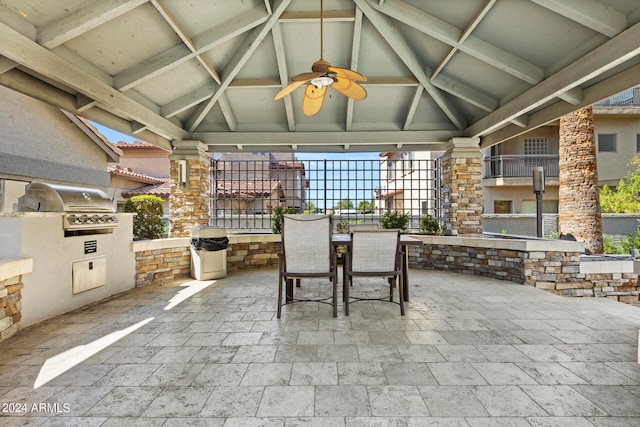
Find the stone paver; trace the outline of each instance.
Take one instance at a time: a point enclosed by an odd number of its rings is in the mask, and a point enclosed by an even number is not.
[[[329,426],[546,427],[640,426],[640,366],[637,362],[640,308],[602,299],[559,297],[531,287],[490,279],[431,271],[411,270],[411,302],[406,305],[406,316],[401,317],[396,305],[382,302],[354,303],[347,318],[340,306],[338,319],[333,318],[328,304],[298,303],[284,307],[281,320],[276,319],[277,272],[273,270],[234,272],[175,305],[175,295],[197,281],[139,288],[25,329],[0,345],[0,425],[173,426]],[[329,286],[306,279],[301,290],[315,296]],[[104,340],[124,331],[128,333],[105,345]]]

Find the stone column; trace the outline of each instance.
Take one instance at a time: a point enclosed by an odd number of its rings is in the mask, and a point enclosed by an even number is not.
[[[560,118],[559,135],[559,202],[558,206],[559,216],[559,230],[562,238],[576,239],[585,243],[585,253],[603,254],[602,222],[599,195],[596,146],[592,107],[588,107],[568,114]]]
[[[441,158],[441,197],[443,221],[443,234],[452,236],[463,235],[482,235],[482,218],[482,156],[479,145],[479,138],[454,138],[448,142],[445,153]]]
[[[170,237],[189,237],[192,227],[210,224],[209,202],[210,198],[210,161],[206,153],[207,146],[201,142],[196,140],[173,141],[174,152],[169,156],[171,184],[169,201],[170,207]]]

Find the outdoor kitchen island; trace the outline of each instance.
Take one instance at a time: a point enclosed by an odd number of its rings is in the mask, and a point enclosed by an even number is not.
[[[109,199],[100,200],[105,196],[103,192],[88,189],[58,186],[38,187],[30,201],[28,196],[23,201],[25,211],[0,214],[0,259],[32,259],[33,271],[22,275],[21,304],[21,327],[28,326],[81,307],[135,287],[135,260],[131,249],[133,220],[133,213],[115,213]]]

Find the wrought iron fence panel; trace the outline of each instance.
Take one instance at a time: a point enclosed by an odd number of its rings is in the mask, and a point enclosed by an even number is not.
[[[384,212],[395,211],[408,216],[408,229],[418,232],[421,219],[427,214],[439,218],[436,162],[432,160],[417,160],[413,159],[391,177],[385,160],[313,160],[273,161],[211,160],[211,191],[210,204],[211,224],[242,232],[271,232],[274,213],[278,210],[310,214],[333,214],[337,231],[346,231],[350,224],[379,224]]]

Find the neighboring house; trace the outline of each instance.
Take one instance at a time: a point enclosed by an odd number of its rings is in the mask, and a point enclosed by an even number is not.
[[[136,172],[130,168],[123,168],[119,165],[110,165],[108,168],[111,178],[110,194],[117,203],[117,211],[122,213],[125,202],[131,197],[139,195],[155,195],[164,199],[164,213],[167,217],[169,210],[170,178],[157,178]]]
[[[286,198],[280,180],[219,180],[217,183],[216,193],[217,199],[217,210],[222,210],[236,214],[246,215],[247,214],[259,214],[270,213],[274,207],[279,206],[280,202]]]
[[[170,174],[170,169],[169,152],[151,144],[142,141],[128,142],[121,141],[113,144],[122,151],[122,155],[118,163],[121,168],[129,168],[139,173],[158,178],[169,178]]]
[[[305,170],[304,163],[296,160],[294,153],[222,153],[219,158],[213,162],[213,177],[212,196],[218,198],[214,208],[217,216],[225,214],[271,214],[273,209],[278,206],[300,210],[306,209],[306,188],[308,188],[308,181],[305,176]]]
[[[170,163],[167,151],[142,141],[114,143],[116,147],[121,150],[122,154],[118,163],[109,165],[108,169],[111,179],[109,192],[117,203],[118,211],[122,211],[124,204],[130,197],[138,195],[155,195],[161,197],[164,201],[164,216],[168,218],[169,210],[170,181],[169,174]]]
[[[532,187],[532,167],[542,166],[545,172],[545,191],[542,202],[543,213],[558,213],[558,167],[559,123],[556,121],[515,138],[494,146],[484,151],[483,192],[485,214],[530,214],[536,212],[536,202]],[[635,88],[624,92],[594,105],[593,109],[596,140],[599,185],[616,186],[623,177],[634,168],[629,160],[640,153],[640,88]]]
[[[388,211],[398,211],[414,217],[420,217],[428,214],[435,215],[436,211],[437,188],[435,160],[442,155],[442,152],[383,152],[381,156],[380,178],[381,188],[376,191],[376,212],[381,213]]]
[[[0,86],[0,165],[0,212],[11,212],[17,210],[17,198],[24,194],[24,187],[28,182],[37,181],[99,189],[107,191],[110,179],[107,169],[108,162],[118,162],[122,151],[111,144],[87,121],[75,115],[2,86]]]
[[[533,191],[532,167],[543,167],[545,174],[545,190],[542,201],[542,212],[552,214],[558,212],[559,169],[558,164],[559,142],[559,121],[555,121],[505,142],[483,150],[483,193],[485,214],[536,214],[536,200]],[[640,154],[640,88],[631,89],[598,103],[593,106],[598,168],[599,185],[616,186],[627,173],[635,168],[630,162],[633,157]],[[376,197],[376,209],[380,212],[395,210],[415,216],[433,212],[437,208],[438,188],[435,160],[442,152],[381,152],[381,187]],[[429,166],[418,166],[418,160],[427,160]]]

